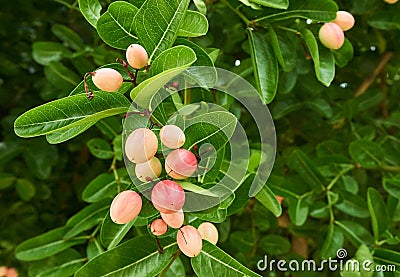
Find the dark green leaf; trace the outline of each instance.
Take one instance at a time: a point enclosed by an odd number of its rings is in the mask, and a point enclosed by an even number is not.
[[[378,241],[381,235],[386,231],[389,226],[389,218],[387,209],[383,198],[381,194],[374,188],[370,187],[368,190],[367,200],[368,204],[368,208],[371,215],[372,224],[375,241]]]
[[[112,221],[108,213],[103,222],[100,231],[100,238],[101,242],[107,249],[111,249],[115,247],[122,241],[125,236],[130,230],[134,224],[136,220],[137,219],[135,219],[130,222],[126,224],[117,224]]]
[[[398,16],[398,11],[390,9],[382,11],[379,11],[368,17],[368,24],[373,27],[377,29],[388,30],[400,30],[400,19]]]
[[[374,261],[380,264],[387,265],[394,265],[397,273],[400,273],[400,252],[388,249],[379,248],[374,251],[373,257],[374,255]]]
[[[321,256],[323,259],[334,258],[335,258],[337,254],[337,250],[341,248],[343,246],[344,238],[344,237],[341,231],[334,224],[330,224],[328,228],[328,232],[325,239],[321,252]]]
[[[361,225],[355,222],[349,221],[340,221],[336,220],[334,224],[338,225],[343,232],[346,237],[350,242],[354,246],[358,248],[361,244],[372,245],[373,243],[373,238],[372,236],[367,229]]]
[[[362,197],[358,196],[346,191],[340,191],[340,195],[342,199],[342,201],[337,204],[335,204],[335,207],[345,213],[355,217],[361,218],[365,218],[369,217],[369,214],[366,201]]]
[[[398,178],[384,178],[383,181],[383,186],[388,193],[394,197],[400,199],[400,176],[396,177]]]
[[[99,138],[93,138],[87,142],[87,145],[92,155],[100,159],[110,159],[114,157],[114,153],[110,145],[106,140]]]
[[[287,9],[289,5],[289,1],[287,0],[250,0],[248,1],[253,2],[259,4],[263,6],[270,7],[278,9]]]
[[[260,246],[263,250],[264,252],[269,254],[270,255],[280,255],[285,254],[289,252],[291,247],[291,243],[288,240],[288,239],[278,235],[276,235],[270,234],[272,235],[267,235],[263,237],[260,241]]]
[[[293,46],[290,39],[282,36],[278,36],[273,28],[274,27],[270,27],[267,33],[268,42],[270,43],[274,51],[276,57],[279,63],[284,71],[289,72],[296,66],[297,58],[297,52],[293,50]]]
[[[26,179],[17,179],[15,186],[17,192],[21,199],[25,201],[28,201],[35,196],[36,191],[35,187],[30,180]]]
[[[384,152],[380,144],[364,139],[360,139],[350,143],[349,148],[349,153],[353,160],[362,166],[368,168],[375,167],[383,161],[384,157]]]
[[[71,29],[64,25],[58,24],[54,24],[51,29],[54,35],[55,35],[66,44],[73,49],[78,51],[85,47],[80,36]]]
[[[33,49],[32,56],[36,62],[42,65],[46,66],[50,64],[51,62],[60,61],[63,57],[68,57],[72,54],[71,53],[67,48],[60,43],[54,42],[35,42],[32,46]]]
[[[332,52],[335,59],[335,63],[340,67],[345,67],[352,58],[354,52],[353,47],[349,40],[346,38],[344,43],[342,47]]]

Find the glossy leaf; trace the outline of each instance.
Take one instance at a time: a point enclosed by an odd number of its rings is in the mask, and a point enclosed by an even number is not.
[[[373,256],[374,257],[374,261],[380,264],[387,265],[394,265],[396,269],[396,274],[400,273],[400,252],[388,249],[380,248],[376,249],[375,250]]]
[[[274,99],[277,89],[279,73],[278,68],[278,63],[272,49],[266,41],[265,37],[261,34],[248,29],[248,34],[253,64],[254,76],[256,80],[257,89],[260,94],[266,103],[270,103]]]
[[[259,277],[259,275],[245,267],[233,258],[216,246],[204,240],[203,241],[203,247],[201,253],[197,257],[191,258],[191,264],[196,275],[200,277],[223,277],[228,276],[233,277],[237,276],[238,277],[246,276],[253,277]]]
[[[117,182],[113,174],[104,173],[99,175],[88,184],[85,188],[82,193],[82,199],[87,202],[92,203],[97,202],[103,199],[108,198],[112,198],[118,194],[119,189],[125,189],[131,182],[128,178],[121,178],[120,183]]]
[[[397,178],[384,178],[383,182],[383,186],[384,188],[389,194],[398,199],[400,199],[400,177],[398,174]]]
[[[61,227],[47,232],[35,237],[29,239],[25,241],[18,245],[15,251],[17,259],[24,261],[33,261],[42,259],[59,253],[72,246],[85,243],[86,239],[79,238],[68,240],[64,240],[63,237],[66,231],[65,227]]]
[[[389,226],[389,218],[387,209],[383,198],[381,194],[374,188],[370,187],[368,190],[367,200],[368,204],[368,208],[371,215],[372,226],[375,240],[377,242],[381,235],[386,231]]]
[[[372,236],[367,229],[358,223],[350,221],[341,221],[335,220],[335,224],[339,226],[345,236],[350,242],[352,245],[358,248],[361,244],[372,245],[373,241],[373,237]]]
[[[176,38],[187,8],[189,4],[189,0],[146,0],[134,18],[133,25],[137,35],[139,38],[141,43],[149,54],[149,63],[165,50],[172,46]]]
[[[250,0],[248,1],[264,6],[279,9],[287,9],[289,5],[289,1],[287,0]]]
[[[80,10],[83,15],[86,19],[92,26],[96,28],[97,20],[98,20],[100,16],[100,12],[102,8],[98,0],[78,0]]]
[[[323,259],[334,258],[336,257],[337,251],[339,249],[343,246],[344,241],[344,237],[342,232],[334,224],[330,224],[328,228],[328,232],[324,241],[324,243],[321,252],[321,256]]]
[[[346,38],[345,37],[345,41],[342,47],[332,52],[335,59],[335,63],[340,67],[345,67],[348,63],[353,57],[354,50],[352,45],[350,41]]]
[[[97,22],[97,30],[99,35],[105,43],[109,45],[118,49],[126,50],[129,45],[137,42],[138,38],[135,34],[135,30],[133,22],[134,17],[138,11],[138,8],[131,4],[124,1],[117,1],[110,4],[106,12],[101,15]]]
[[[296,66],[297,58],[296,50],[294,52],[292,47],[290,38],[285,39],[281,36],[278,36],[273,27],[270,27],[267,33],[267,38],[273,49],[275,55],[279,63],[284,71],[289,72]]]
[[[335,207],[341,211],[352,216],[360,218],[365,218],[369,217],[370,213],[369,215],[367,204],[365,200],[361,196],[352,194],[352,193],[345,191],[340,191],[340,195],[342,199],[343,200],[336,204],[335,203]]]
[[[186,37],[196,37],[201,36],[206,34],[208,30],[208,21],[206,17],[201,13],[196,11],[187,10],[183,19],[181,23],[180,27],[178,31],[177,36]]]
[[[123,240],[125,236],[130,230],[134,224],[136,220],[137,219],[135,219],[130,222],[126,224],[117,224],[112,221],[110,217],[109,212],[104,219],[100,231],[100,238],[102,245],[106,247],[107,249],[111,249],[115,247]]]
[[[51,144],[56,144],[64,142],[73,138],[84,132],[98,122],[94,121],[92,122],[87,122],[83,124],[66,130],[53,132],[49,134],[46,135],[46,140]]]
[[[61,131],[90,122],[96,122],[101,119],[112,115],[124,113],[128,110],[130,103],[123,95],[99,91],[95,93],[94,99],[88,100],[85,94],[78,94],[50,102],[29,110],[17,118],[14,124],[15,133],[22,137],[31,137],[48,134],[57,131]]]
[[[72,53],[65,46],[60,43],[56,42],[35,42],[32,46],[33,51],[32,52],[32,56],[35,61],[40,64],[46,66],[55,61],[59,61],[63,58],[71,56]]]
[[[262,189],[255,197],[259,202],[269,210],[277,217],[279,217],[282,213],[282,208],[275,195],[267,185],[264,185]]]
[[[349,148],[349,153],[353,160],[362,166],[368,168],[375,167],[380,164],[384,157],[384,152],[380,144],[364,139],[360,139],[350,143]]]

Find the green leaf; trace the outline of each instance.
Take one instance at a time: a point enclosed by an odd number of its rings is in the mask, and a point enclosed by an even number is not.
[[[381,194],[374,188],[370,187],[368,190],[367,198],[369,213],[370,211],[371,217],[372,225],[374,236],[375,241],[378,241],[381,235],[388,229],[389,225],[389,218],[387,209],[383,198]]]
[[[90,260],[104,252],[105,252],[98,238],[93,238],[95,239],[91,239],[88,244],[86,250],[87,259]]]
[[[332,52],[335,59],[335,63],[340,67],[345,67],[352,58],[353,56],[354,50],[352,45],[348,39],[346,38],[345,37],[345,41],[342,47],[337,50],[333,51]]]
[[[384,178],[383,181],[383,186],[384,188],[389,194],[398,199],[400,199],[400,176],[396,177],[398,178]]]
[[[336,204],[335,205],[336,208],[345,213],[355,217],[361,218],[365,218],[369,217],[369,212],[368,210],[366,201],[361,196],[353,194],[349,192],[345,191],[340,191],[340,195],[342,199],[342,201]]]
[[[212,244],[207,241],[203,240],[203,247],[200,254],[197,257],[191,258],[191,262],[193,269],[197,276],[202,277],[227,277],[225,276],[236,277],[234,276],[241,277],[245,276],[254,277],[259,277],[259,275],[245,267],[222,250],[216,246]]]
[[[29,268],[29,276],[42,277],[68,277],[73,275],[84,263],[86,259],[79,254],[76,250],[68,249],[58,254],[43,260],[37,261],[32,263]]]
[[[85,94],[79,94],[67,97],[47,103],[32,109],[19,116],[14,123],[14,130],[17,135],[23,137],[31,137],[48,134],[57,131],[63,131],[90,122],[96,122],[103,118],[118,114],[125,113],[128,109],[131,103],[123,95],[116,93],[110,93],[97,91],[93,100],[88,100]]]
[[[331,83],[335,75],[335,61],[333,55],[331,51],[324,47],[319,47],[317,41],[312,32],[308,29],[304,29],[301,33],[309,51],[314,63],[314,67],[317,79],[323,84],[328,87]]]
[[[365,139],[360,139],[350,143],[349,147],[349,151],[350,155],[355,162],[359,164],[363,167],[369,168],[373,168],[380,164],[384,159],[384,151],[381,145],[375,142],[370,141]]]
[[[291,220],[296,226],[300,226],[304,224],[307,219],[309,211],[309,207],[307,202],[305,198],[297,198],[299,199],[291,198],[286,198],[289,204],[289,215],[291,219]]]
[[[32,55],[33,59],[38,63],[45,66],[49,65],[51,62],[60,61],[62,58],[71,56],[72,53],[65,46],[60,43],[56,42],[34,42],[32,45],[32,50],[33,48]]]
[[[79,234],[84,231],[88,230],[102,222],[109,209],[110,205],[110,199],[105,200],[92,204],[84,208],[70,218],[66,224],[66,227],[70,228],[63,238],[67,240]]]
[[[202,13],[195,11],[187,10],[183,19],[181,23],[180,27],[178,31],[177,36],[186,37],[195,37],[202,36],[206,34],[209,26],[207,18]]]
[[[64,142],[73,138],[84,132],[98,122],[94,121],[92,122],[87,122],[83,124],[66,130],[53,132],[49,134],[46,135],[46,140],[51,144],[56,144]]]
[[[102,159],[110,159],[114,157],[114,153],[109,143],[105,140],[101,138],[93,138],[87,142],[87,145],[91,154],[97,158]]]
[[[368,17],[368,24],[374,28],[384,30],[400,30],[400,20],[398,16],[398,11],[390,9],[385,10],[379,11],[375,13]]]
[[[296,51],[293,51],[293,47],[289,38],[285,39],[281,36],[278,36],[272,26],[268,29],[267,36],[268,42],[270,43],[274,51],[274,53],[278,61],[282,68],[286,72],[290,72],[296,65],[297,59],[297,55]]]
[[[102,245],[106,247],[107,249],[111,249],[115,247],[122,241],[125,236],[130,230],[134,224],[137,218],[126,224],[117,224],[112,221],[110,217],[109,213],[108,213],[103,222],[100,231],[100,238]]]
[[[138,39],[135,34],[135,30],[133,20],[139,9],[133,5],[124,1],[117,1],[110,4],[106,12],[101,15],[97,22],[97,30],[99,35],[103,41],[114,48],[126,50],[131,43],[136,43]]]
[[[87,239],[82,239],[78,238],[69,240],[63,240],[64,235],[66,231],[65,226],[60,228],[54,229],[38,236],[29,239],[23,242],[17,246],[15,252],[16,254],[16,258],[22,261],[33,261],[42,259],[48,257],[52,256],[63,251],[68,248],[72,247],[72,246],[85,243]]]
[[[392,250],[380,248],[376,249],[375,250],[373,256],[374,257],[374,261],[380,264],[387,265],[394,265],[397,273],[400,273],[400,252]]]
[[[116,196],[121,185],[121,189],[126,189],[127,186],[131,184],[130,178],[121,178],[120,183],[117,183],[113,174],[104,173],[99,175],[88,184],[82,193],[82,199],[87,202],[92,203],[97,202],[103,199],[108,198],[112,198]]]
[[[145,2],[135,16],[133,22],[134,28],[141,43],[149,54],[149,63],[162,52],[172,46],[177,36],[180,27],[189,4],[189,0],[146,0]]]
[[[193,0],[193,2],[200,13],[204,14],[205,16],[207,12],[207,8],[204,0]]]
[[[56,36],[71,48],[77,51],[82,49],[85,47],[80,36],[71,29],[64,25],[58,24],[54,24],[51,29],[54,35]]]
[[[194,51],[190,48],[186,46],[182,45],[178,45],[168,49],[164,51],[158,56],[154,60],[150,68],[149,72],[149,76],[154,76],[170,69],[181,67],[192,64],[197,60],[196,55]]]
[[[337,251],[339,249],[343,246],[344,238],[343,233],[333,224],[329,224],[328,230],[321,252],[321,256],[323,259],[334,258],[336,257]]]
[[[254,74],[258,91],[264,100],[268,104],[274,99],[277,89],[279,73],[278,68],[278,62],[276,58],[270,45],[266,42],[265,37],[261,34],[248,29],[248,34],[250,45],[253,64]]]
[[[157,245],[154,238],[148,235],[144,236],[136,237],[120,245],[97,256],[91,260],[75,273],[74,277],[94,277],[92,276],[100,277],[104,276],[113,277],[111,276],[119,277],[123,275],[128,276],[156,276],[171,262],[173,255],[178,249],[176,240],[168,239],[169,240],[160,239],[160,242],[163,246],[164,254],[159,254],[157,250]]]
[[[100,12],[102,8],[98,0],[78,0],[79,6],[81,12],[85,18],[92,26],[96,28],[96,23],[100,16]]]
[[[52,62],[46,67],[45,68],[45,74],[47,79],[56,87],[62,89],[60,90],[68,89],[68,90],[79,84],[81,78],[76,73],[65,66],[59,62]]]
[[[289,5],[289,1],[287,0],[248,0],[251,2],[259,4],[263,6],[279,9],[287,9]]]
[[[263,251],[269,255],[281,255],[285,254],[289,252],[291,248],[291,243],[285,238],[281,236],[277,235],[270,234],[263,237],[260,241],[260,246],[263,250]]]
[[[362,244],[371,245],[373,244],[373,238],[372,236],[367,229],[361,225],[355,222],[349,221],[340,221],[336,220],[334,224],[338,225],[343,232],[346,237],[350,242],[351,244],[357,248]]]
[[[186,277],[185,268],[183,263],[179,257],[178,257],[168,269],[168,270],[165,275],[165,277]]]
[[[269,210],[277,217],[279,217],[282,213],[282,208],[275,195],[267,185],[264,185],[262,189],[255,197],[259,202]]]
[[[30,180],[26,179],[17,179],[15,186],[15,188],[18,194],[22,200],[27,201],[28,201],[35,196],[36,191],[35,187]]]
[[[257,22],[268,23],[276,21],[299,17],[309,19],[316,21],[327,22],[334,20],[336,17],[336,13],[338,10],[338,6],[334,1],[330,0],[291,0],[290,5],[287,11],[279,13],[275,12],[269,15],[260,18],[255,21]]]
[[[12,185],[15,182],[16,178],[16,177],[11,174],[1,172],[0,175],[0,189],[5,189]]]

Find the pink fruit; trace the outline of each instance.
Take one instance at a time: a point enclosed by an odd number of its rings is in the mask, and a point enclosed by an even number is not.
[[[142,68],[147,65],[148,59],[148,55],[146,51],[141,45],[137,44],[132,44],[127,48],[126,53],[126,58],[129,65],[136,69],[138,69]]]
[[[276,198],[281,205],[284,199],[284,197],[278,196],[276,196]]]
[[[155,208],[162,213],[169,214],[174,213],[178,211],[183,207],[185,200],[185,193],[182,187],[177,183],[173,181],[167,180],[159,182],[153,187],[151,196],[151,200]]]
[[[182,252],[183,253],[187,256],[190,257],[195,257],[200,254],[202,247],[202,239],[200,234],[198,230],[192,226],[187,225],[179,229],[177,233],[177,240],[178,246]]]
[[[161,235],[165,234],[168,228],[167,224],[161,219],[156,219],[150,224],[150,228],[153,235],[157,236],[161,236]]]
[[[162,170],[162,166],[161,163],[158,158],[154,157],[149,160],[149,161],[142,163],[136,164],[135,169],[135,173],[138,179],[143,182],[147,182],[157,178],[161,175]]]
[[[385,0],[383,1],[389,4],[394,4],[398,2],[398,0]]]
[[[112,92],[116,91],[122,86],[123,80],[122,76],[117,70],[110,68],[101,68],[92,73],[91,74],[93,83],[100,89],[107,92]]]
[[[319,33],[319,37],[322,44],[326,47],[330,49],[336,50],[340,48],[343,45],[344,41],[344,33],[343,31],[337,24],[333,23],[326,23],[320,28]]]
[[[165,169],[168,175],[175,179],[184,179],[191,176],[197,169],[197,165],[198,165],[196,157],[193,153],[185,149],[176,149],[169,153],[166,158],[165,163]]]
[[[135,130],[130,134],[126,140],[125,147],[125,153],[127,157],[131,162],[136,163],[142,163],[146,162],[152,158],[156,154],[158,147],[158,140],[154,132],[147,128],[140,128]]]
[[[14,268],[8,268],[7,272],[6,277],[18,277],[18,273],[16,269]]]
[[[184,219],[184,214],[182,209],[180,209],[180,210],[174,213],[169,213],[171,214],[165,213],[160,213],[162,218],[165,222],[166,224],[172,228],[179,228],[183,225]]]
[[[161,128],[160,133],[160,139],[163,144],[167,147],[173,149],[179,148],[184,145],[185,141],[185,135],[184,133],[178,126],[174,125],[166,125]]]
[[[0,277],[7,276],[7,267],[5,266],[0,266]]]
[[[130,190],[125,191],[121,192],[113,199],[110,209],[110,216],[113,221],[118,224],[125,224],[133,220],[137,217],[141,210],[142,206],[142,200],[140,195],[134,191]]]
[[[346,31],[350,29],[354,26],[355,20],[351,13],[350,13],[346,11],[338,11],[336,17],[337,18],[333,21],[332,22],[337,24],[343,31]]]
[[[198,230],[202,238],[202,239],[206,240],[215,245],[218,241],[218,231],[216,227],[212,223],[208,222],[204,222],[199,225]]]

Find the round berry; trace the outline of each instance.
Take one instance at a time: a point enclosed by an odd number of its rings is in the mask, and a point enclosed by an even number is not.
[[[182,209],[180,209],[180,210],[174,213],[170,213],[170,214],[161,212],[160,214],[162,218],[168,226],[169,226],[176,229],[181,227],[183,225],[184,221],[184,214]]]
[[[383,1],[389,4],[394,4],[398,2],[398,0],[385,0]]]
[[[161,163],[157,157],[152,157],[149,161],[142,163],[136,164],[135,169],[135,173],[138,179],[143,182],[147,182],[157,178],[161,175],[162,170],[162,166]]]
[[[346,31],[350,29],[354,26],[355,22],[355,20],[352,14],[346,11],[338,11],[336,15],[336,19],[333,21],[332,22],[337,24],[343,31]]]
[[[202,238],[202,239],[206,240],[215,245],[218,241],[218,231],[216,227],[212,223],[208,222],[204,222],[199,225],[198,230]]]
[[[200,234],[198,230],[192,226],[187,225],[179,229],[177,233],[177,243],[179,248],[186,256],[191,257],[195,257],[200,254],[202,247],[202,239]]]
[[[159,182],[153,187],[151,196],[151,200],[155,208],[162,213],[170,214],[175,213],[180,210],[183,206],[185,202],[185,193],[182,187],[177,183],[173,181],[169,180],[165,180],[160,182]]]
[[[8,268],[7,270],[7,274],[4,276],[9,277],[18,277],[18,273],[16,269],[14,268]]]
[[[113,200],[110,209],[110,216],[113,221],[118,224],[125,224],[131,221],[137,217],[141,210],[142,206],[142,200],[139,194],[134,191],[130,190],[126,190],[118,194]]]
[[[146,51],[141,45],[137,44],[132,44],[127,48],[126,53],[126,57],[128,64],[132,67],[136,69],[138,69],[142,68],[147,65],[148,59],[148,55]]]
[[[326,23],[320,28],[319,33],[319,37],[322,44],[326,47],[333,50],[337,50],[338,49],[343,45],[344,41],[344,33],[343,31],[337,24],[333,23]]]
[[[196,157],[193,153],[185,149],[176,149],[169,153],[166,158],[165,163],[165,170],[169,176],[175,179],[184,179],[191,176],[197,169],[197,165],[198,165]]]
[[[150,229],[153,235],[158,236],[160,236],[166,233],[168,228],[167,224],[165,223],[163,219],[155,219],[150,225]]]
[[[136,163],[142,163],[146,162],[152,158],[153,158],[157,151],[158,147],[158,141],[157,137],[154,132],[147,128],[140,128],[133,131],[128,137],[125,144],[125,153],[127,157],[131,162]]]
[[[184,133],[178,126],[174,125],[166,125],[161,128],[160,133],[160,139],[163,144],[167,147],[173,149],[179,148],[184,145],[186,139]]]
[[[5,266],[0,266],[0,277],[8,276],[7,275],[7,267]]]
[[[117,70],[110,68],[101,68],[92,73],[91,72],[93,82],[96,86],[98,88],[104,91],[108,92],[112,92],[116,91],[122,86],[123,80],[122,76]]]

